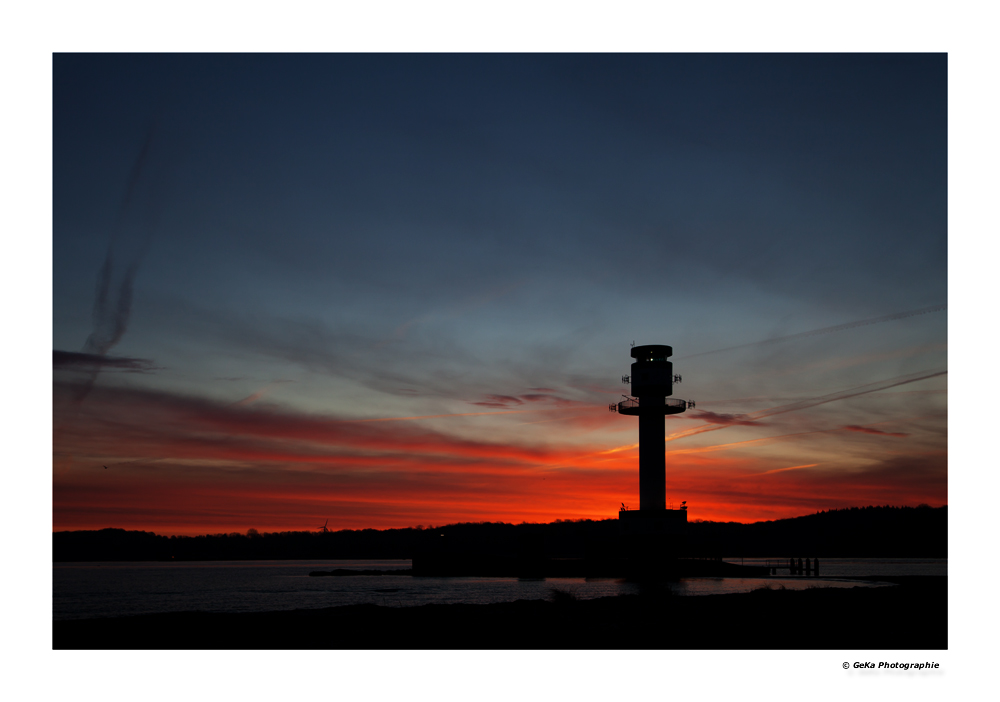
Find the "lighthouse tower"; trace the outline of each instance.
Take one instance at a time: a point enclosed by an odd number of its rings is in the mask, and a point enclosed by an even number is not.
[[[681,382],[681,377],[673,374],[673,365],[668,359],[672,354],[672,347],[665,345],[646,345],[632,347],[631,375],[622,377],[622,382],[631,385],[631,395],[608,408],[615,412],[639,417],[639,510],[623,509],[619,513],[621,533],[631,535],[677,535],[683,533],[687,520],[686,506],[682,503],[681,510],[666,510],[665,451],[665,416],[680,413],[694,406],[693,402],[671,398],[674,382]]]

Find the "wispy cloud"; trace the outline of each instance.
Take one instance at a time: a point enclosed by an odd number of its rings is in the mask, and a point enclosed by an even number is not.
[[[898,437],[908,437],[909,433],[897,432],[887,432],[865,426],[853,425],[847,425],[842,428],[845,430],[876,435]]]
[[[504,415],[509,414],[532,413],[547,411],[553,411],[560,408],[534,408],[536,409],[512,410],[489,412],[453,413],[443,414],[397,417],[373,418],[354,420],[344,420],[347,421],[360,423],[373,422],[382,422],[405,421],[460,417]]]
[[[142,447],[141,454],[292,463],[361,463],[376,456],[403,454],[408,461],[484,461],[502,464],[511,462],[544,465],[569,461],[582,453],[571,447],[558,448],[479,441],[457,437],[408,423],[390,428],[379,423],[431,417],[394,418],[379,420],[351,420],[294,412],[279,407],[250,404],[224,404],[203,398],[135,388],[104,388],[94,391],[94,409],[70,419],[57,436],[57,443],[66,440],[116,454]],[[71,390],[72,386],[57,384],[57,392]],[[103,428],[110,423],[116,427],[112,434]]]
[[[88,353],[53,350],[53,370],[67,370],[89,372],[96,368],[109,369],[137,372],[150,372],[157,369],[149,359],[108,356]]]
[[[214,494],[220,503],[240,503],[242,511],[249,509],[244,498],[250,481],[257,485],[252,502],[276,509],[302,510],[288,506],[297,501],[326,501],[358,515],[353,525],[406,526],[386,516],[394,504],[416,516],[410,524],[427,522],[429,513],[456,518],[548,519],[605,515],[597,508],[629,486],[621,471],[628,466],[593,461],[577,445],[475,440],[399,420],[357,421],[293,411],[272,405],[232,404],[166,392],[118,387],[95,387],[87,404],[58,423],[54,436],[54,461],[65,468],[56,475],[56,503],[62,524],[91,505],[91,519],[111,519],[116,513],[171,510],[180,522],[196,503],[211,512],[198,495]],[[113,477],[101,468],[101,464],[121,467]],[[57,395],[71,391],[65,384],[56,383]],[[561,407],[540,410],[562,412]]]
[[[812,431],[781,435],[708,446],[677,449],[667,451],[667,455],[671,456],[681,454],[699,453],[728,450],[740,447],[747,447],[774,442],[795,440],[803,437],[842,431],[842,427],[832,429]]]
[[[489,407],[503,407],[518,406],[524,404],[524,401],[517,397],[504,395],[497,395],[488,395],[486,400],[470,403],[477,405]]]
[[[237,402],[236,405],[248,405],[260,399],[266,394],[275,386],[280,384],[291,383],[291,380],[283,379],[280,380],[272,381],[257,391]]]
[[[758,425],[756,421],[748,418],[744,415],[717,413],[706,410],[695,410],[697,419],[702,419],[711,424],[730,426],[735,425],[754,426]]]
[[[820,464],[814,463],[812,464],[800,465],[776,469],[771,470],[760,473],[757,475],[769,475],[782,472],[801,469],[805,468],[809,468],[818,466]]]
[[[947,374],[947,370],[937,369],[932,369],[863,385],[822,396],[808,399],[777,407],[757,411],[743,415],[743,418],[750,421],[780,414],[797,411],[890,388]],[[674,433],[666,437],[666,441],[672,441],[698,434],[723,429],[730,425],[708,424]]]
[[[483,400],[471,402],[470,404],[488,407],[502,408],[517,407],[532,403],[544,403],[549,406],[562,407],[596,407],[592,404],[560,397],[553,390],[546,393],[533,392],[517,395],[507,395],[491,394],[486,396]]]
[[[680,357],[675,360],[689,359],[712,354],[722,353],[739,349],[778,343],[819,335],[843,331],[869,325],[883,323],[946,310],[948,305],[941,304],[918,309],[826,327],[790,335],[781,336],[750,343],[701,352]]]
[[[362,424],[256,405],[236,406],[163,393],[96,387],[85,410],[55,434],[55,461],[64,467],[53,479],[56,528],[96,528],[114,526],[194,533],[223,530],[310,528],[313,514],[329,515],[341,528],[381,527],[482,520],[547,521],[557,518],[611,518],[619,501],[635,502],[635,456],[586,456],[587,444],[548,446],[473,441],[409,424]],[[768,470],[765,462],[743,457],[676,455],[670,461],[668,499],[687,499],[694,519],[750,520],[794,516],[822,509],[863,504],[940,504],[947,500],[946,454],[942,452],[894,456],[888,460],[844,470],[802,470],[818,462]],[[777,491],[773,481],[779,471],[784,476]],[[116,470],[104,471],[99,460]]]

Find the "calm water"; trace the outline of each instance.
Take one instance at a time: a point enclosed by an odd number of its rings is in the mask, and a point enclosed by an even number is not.
[[[819,567],[821,577],[848,578],[878,575],[891,576],[925,575],[932,576],[947,576],[947,559],[927,559],[907,558],[889,559],[853,558],[831,559],[820,559]],[[764,566],[770,563],[781,562],[787,564],[787,559],[741,558],[727,558],[726,561],[737,564]],[[779,575],[788,573],[787,569],[778,571]]]
[[[53,619],[93,618],[176,611],[246,612],[316,608],[367,603],[389,606],[412,606],[433,603],[490,603],[527,599],[549,599],[555,589],[566,591],[581,599],[637,593],[640,585],[616,579],[551,578],[544,579],[412,577],[407,575],[332,577],[308,577],[310,571],[343,568],[392,570],[410,568],[410,560],[303,560],[295,561],[145,562],[57,563],[53,565]],[[677,595],[699,595],[744,592],[765,586],[795,588],[822,586],[839,587],[872,586],[849,578],[865,575],[946,575],[947,559],[828,559],[820,561],[821,578],[689,578],[670,585]],[[746,559],[745,564],[763,564],[764,559]],[[725,559],[739,564],[741,559]]]

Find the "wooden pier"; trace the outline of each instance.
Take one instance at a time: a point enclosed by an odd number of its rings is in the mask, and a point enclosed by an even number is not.
[[[787,559],[766,560],[764,567],[766,567],[771,575],[777,575],[779,570],[787,570],[791,576],[819,577],[819,562],[818,558],[797,558],[789,558]]]

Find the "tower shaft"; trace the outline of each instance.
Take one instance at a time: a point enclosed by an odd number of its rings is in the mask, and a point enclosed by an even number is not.
[[[673,349],[666,345],[645,345],[631,348],[631,356],[635,360],[631,367],[631,375],[622,377],[623,383],[631,383],[632,395],[608,409],[639,418],[639,510],[631,510],[623,503],[619,515],[619,532],[632,563],[641,570],[650,562],[649,558],[675,558],[682,547],[687,519],[687,507],[683,501],[678,510],[666,509],[666,485],[665,416],[681,413],[695,404],[671,398],[674,382],[679,382],[681,377],[673,375],[673,365],[669,360]]]
[[[665,423],[663,414],[658,412],[639,414],[639,486],[640,510],[665,510]],[[663,397],[659,401],[663,404]]]
[[[664,345],[646,345],[632,348],[631,356],[635,359],[631,367],[631,375],[622,377],[623,382],[631,384],[633,396],[609,408],[623,414],[639,417],[639,512],[654,514],[662,513],[666,508],[665,416],[683,413],[693,403],[671,398],[674,382],[679,382],[681,377],[673,375],[673,364],[668,360],[672,353],[672,347]]]

